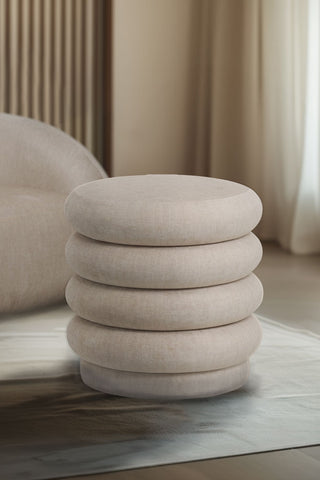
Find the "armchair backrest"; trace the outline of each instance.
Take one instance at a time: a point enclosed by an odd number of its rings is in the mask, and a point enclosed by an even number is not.
[[[71,191],[78,185],[107,176],[102,167],[88,150],[81,144],[67,134],[54,127],[35,120],[10,114],[0,113],[0,185],[13,186],[24,186],[59,192],[67,195]]]

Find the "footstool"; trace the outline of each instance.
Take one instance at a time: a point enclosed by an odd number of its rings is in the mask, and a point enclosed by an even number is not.
[[[252,272],[260,262],[262,255],[261,243],[251,231],[261,219],[262,207],[259,197],[248,187],[229,181],[204,177],[173,175],[148,175],[110,178],[91,182],[76,188],[68,197],[65,206],[66,215],[75,232],[66,245],[66,258],[74,273],[67,286],[66,297],[69,306],[76,314],[68,326],[67,336],[70,347],[80,356],[80,371],[83,382],[93,388],[110,394],[141,398],[170,399],[205,397],[225,393],[239,388],[246,382],[249,372],[249,359],[261,341],[261,330],[258,320],[253,314],[262,301],[263,289],[259,280]]]

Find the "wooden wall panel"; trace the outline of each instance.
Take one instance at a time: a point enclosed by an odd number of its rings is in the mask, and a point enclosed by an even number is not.
[[[110,111],[106,112],[105,87],[109,83],[105,76],[110,76],[110,64],[104,69],[103,63],[108,56],[106,53],[110,47],[111,36],[105,31],[108,26],[108,18],[105,14],[106,10],[110,11],[110,1],[102,0],[0,0],[0,111],[31,117],[59,127],[87,146],[100,161],[106,165],[106,156],[109,152],[104,142],[108,135],[106,131],[106,120],[110,115]]]

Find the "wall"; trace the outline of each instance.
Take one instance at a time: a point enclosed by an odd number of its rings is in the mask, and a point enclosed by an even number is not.
[[[194,72],[196,59],[196,55],[190,55],[190,50],[196,48],[192,43],[193,35],[191,29],[196,23],[194,19],[196,2],[189,0],[116,0],[113,5],[113,139],[113,176],[152,173],[188,173],[192,148],[190,143],[192,136],[191,112],[192,104],[188,99],[193,93]]]

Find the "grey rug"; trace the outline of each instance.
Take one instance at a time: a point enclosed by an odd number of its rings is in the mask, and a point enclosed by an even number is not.
[[[253,358],[250,381],[239,391],[210,399],[162,403],[113,397],[92,391],[81,383],[78,372],[78,361],[65,342],[65,327],[72,313],[65,307],[25,315],[7,317],[0,319],[0,478],[32,480],[55,478],[70,475],[104,472],[187,461],[229,456],[316,444],[320,442],[320,338],[310,332],[294,330],[266,319],[261,319],[264,332],[263,343]]]

